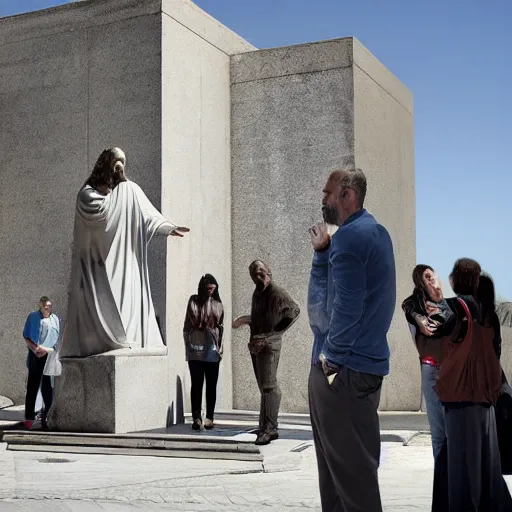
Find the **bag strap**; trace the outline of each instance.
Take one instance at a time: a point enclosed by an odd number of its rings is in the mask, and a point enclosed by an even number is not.
[[[457,298],[458,302],[461,304],[465,312],[468,323],[468,327],[466,335],[466,338],[469,333],[473,321],[471,313],[465,301],[458,297]]]

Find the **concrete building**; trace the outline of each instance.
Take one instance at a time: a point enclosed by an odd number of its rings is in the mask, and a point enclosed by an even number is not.
[[[307,229],[320,218],[321,189],[330,171],[350,161],[365,169],[369,182],[367,207],[390,229],[397,261],[399,301],[410,291],[410,272],[415,263],[415,214],[413,112],[411,93],[355,39],[347,38],[283,48],[258,50],[187,0],[89,0],[0,20],[0,269],[0,307],[4,313],[0,331],[0,393],[19,403],[24,399],[26,347],[21,336],[24,320],[42,294],[50,295],[57,313],[65,319],[75,197],[103,148],[116,145],[127,153],[127,173],[169,219],[192,228],[185,240],[152,241],[150,255],[152,290],[167,342],[167,381],[161,383],[161,391],[173,408],[189,385],[181,331],[187,301],[205,271],[218,278],[228,327],[232,317],[248,311],[253,287],[247,268],[252,259],[261,258],[270,264],[277,282],[284,286],[300,304],[303,316],[285,337],[279,376],[283,393],[283,411],[307,411],[307,379],[312,337],[307,321],[306,294],[312,252]],[[388,410],[419,410],[421,400],[417,359],[402,315],[397,313],[389,337],[392,353],[391,375],[386,380],[380,408]],[[256,409],[258,399],[244,331],[233,332],[227,327],[219,390],[219,408]]]

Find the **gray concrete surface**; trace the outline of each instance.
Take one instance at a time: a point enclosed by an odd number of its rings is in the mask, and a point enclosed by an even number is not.
[[[48,418],[49,428],[63,432],[114,433],[123,433],[167,426],[169,417],[169,406],[171,398],[169,394],[167,346],[149,350],[142,349],[122,349],[86,358],[62,358],[62,374],[56,381],[55,393],[56,397]]]
[[[6,408],[6,407],[10,407],[14,405],[11,399],[8,398],[4,396],[0,396],[0,410]]]
[[[153,240],[148,251],[153,300],[169,347],[169,373],[157,392],[169,403],[173,419],[179,419],[188,383],[183,351],[182,324],[188,297],[197,290],[197,283],[205,270],[214,273],[219,280],[229,322],[231,312],[230,147],[229,55],[255,48],[187,0],[87,0],[47,10],[0,19],[0,64],[3,73],[0,88],[0,174],[3,182],[0,197],[0,262],[5,300],[0,299],[6,317],[0,337],[3,356],[0,362],[0,392],[17,403],[24,401],[26,348],[21,336],[26,315],[37,307],[37,301],[44,293],[53,300],[55,312],[65,320],[75,197],[102,150],[109,146],[121,146],[127,154],[127,175],[141,185],[154,205],[175,222],[193,228],[186,239]],[[231,408],[230,335],[226,332],[226,353],[219,386],[219,404]],[[143,387],[145,377],[134,374],[134,381]]]
[[[252,52],[232,57],[232,162],[233,184],[233,300],[235,316],[249,312],[253,286],[246,269],[253,259],[262,259],[270,265],[275,281],[286,289],[299,303],[302,313],[298,322],[285,334],[278,376],[282,392],[282,410],[297,412],[307,412],[307,377],[309,373],[312,339],[307,316],[307,293],[312,254],[308,228],[321,219],[322,188],[330,172],[347,163],[355,163],[363,168],[368,178],[368,208],[391,231],[396,255],[398,290],[397,307],[410,289],[410,272],[415,264],[413,131],[411,94],[391,73],[353,38]],[[382,410],[418,410],[420,406],[419,369],[408,329],[398,307],[389,338],[392,355],[392,375],[385,380],[381,401]],[[233,377],[234,408],[258,409],[258,397],[254,390],[250,357],[246,348],[247,328],[233,333]]]
[[[501,326],[502,345],[501,364],[510,384],[512,377],[512,328],[508,326]]]
[[[225,310],[224,355],[220,370],[218,388],[218,406],[232,408],[231,335],[230,327],[232,308],[231,285],[231,200],[229,55],[254,48],[210,17],[190,2],[174,0],[163,2],[162,32],[162,139],[162,212],[176,223],[184,222],[191,230],[190,234],[178,243],[169,243],[167,257],[167,337],[169,341],[170,359],[169,388],[176,389],[176,378],[180,377],[185,394],[185,406],[189,409],[190,378],[185,358],[182,332],[185,310],[189,296],[196,293],[199,280],[204,273],[212,273],[219,283],[219,291]]]
[[[356,164],[367,172],[368,182],[367,207],[389,230],[394,246],[397,275],[397,301],[395,313],[388,337],[391,351],[390,374],[385,380],[380,404],[381,410],[419,410],[421,403],[420,376],[417,352],[413,344],[401,307],[402,302],[412,291],[411,273],[416,261],[416,220],[414,158],[414,133],[413,100],[411,92],[363,46],[357,40],[353,40],[354,118],[354,147]]]
[[[144,458],[66,454],[38,454],[5,451],[0,448],[0,507],[2,511],[78,511],[82,512],[147,510],[255,512],[263,510],[276,511],[289,511],[320,510],[314,448],[310,445],[298,452],[290,452],[292,445],[281,440],[268,446],[266,462],[278,461],[264,473],[252,463],[201,460]],[[433,460],[429,438],[419,436],[413,445],[403,447],[396,443],[383,444],[379,476],[384,512],[430,512]],[[287,455],[293,455],[296,463],[291,466],[284,464]],[[507,475],[506,479],[510,487],[511,478]]]
[[[160,163],[161,143],[160,136],[161,60],[159,54],[161,31],[156,2],[141,3],[130,0],[109,0],[105,2],[89,1],[47,11],[0,19],[0,64],[3,76],[0,85],[1,138],[0,143],[0,170],[3,184],[0,199],[0,259],[6,293],[0,303],[6,314],[0,342],[4,356],[0,363],[0,391],[19,404],[24,397],[26,347],[21,335],[27,313],[36,309],[39,296],[48,295],[52,300],[56,314],[65,318],[75,200],[78,190],[91,171],[96,159],[105,147],[116,145],[127,151],[127,174],[140,184],[156,207],[160,207]],[[152,287],[158,312],[165,315],[165,250],[155,244],[151,247]]]
[[[127,153],[127,174],[141,185],[154,205],[173,221],[193,229],[185,239],[152,240],[149,253],[152,294],[168,346],[168,380],[160,386],[163,397],[167,394],[172,420],[179,420],[188,403],[189,380],[181,334],[186,302],[204,272],[212,272],[219,280],[228,328],[232,316],[248,312],[253,285],[246,269],[254,258],[268,260],[277,281],[301,304],[302,317],[285,337],[279,375],[283,391],[282,411],[307,412],[306,388],[312,337],[307,321],[306,297],[311,251],[307,228],[320,218],[321,189],[330,170],[350,161],[362,166],[369,176],[368,206],[391,231],[397,256],[399,301],[409,288],[409,273],[415,262],[412,97],[409,91],[357,41],[351,38],[259,51],[187,0],[87,0],[44,11],[0,19],[0,130],[0,169],[2,184],[0,198],[0,261],[5,299],[0,299],[6,321],[0,335],[0,393],[21,404],[25,390],[25,346],[20,336],[25,319],[43,293],[51,297],[57,314],[65,319],[75,196],[103,147],[117,145]],[[247,331],[243,329],[233,336],[227,327],[218,398],[220,408],[257,409],[259,400],[246,343]],[[419,374],[404,322],[399,311],[390,334],[393,374],[385,381],[381,409],[418,410],[420,401]]]

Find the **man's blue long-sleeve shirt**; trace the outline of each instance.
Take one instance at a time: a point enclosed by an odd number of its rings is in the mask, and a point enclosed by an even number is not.
[[[309,321],[315,337],[312,362],[317,363],[322,351],[329,362],[358,371],[379,375],[387,375],[389,371],[389,350],[387,336],[396,304],[396,278],[393,248],[388,231],[364,209],[353,215],[341,226],[333,237],[329,251],[315,252],[311,273],[308,298]]]

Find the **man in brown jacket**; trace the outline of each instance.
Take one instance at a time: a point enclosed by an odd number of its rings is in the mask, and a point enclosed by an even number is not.
[[[286,292],[272,282],[272,275],[268,265],[259,260],[250,263],[249,271],[252,279],[256,286],[252,300],[251,315],[237,318],[233,323],[233,328],[238,328],[243,325],[250,325],[250,340],[248,345],[258,386],[261,394],[261,398],[258,434],[255,445],[265,445],[278,438],[278,415],[281,399],[281,392],[277,380],[277,372],[282,342],[282,335],[298,318],[300,311],[299,307]]]

